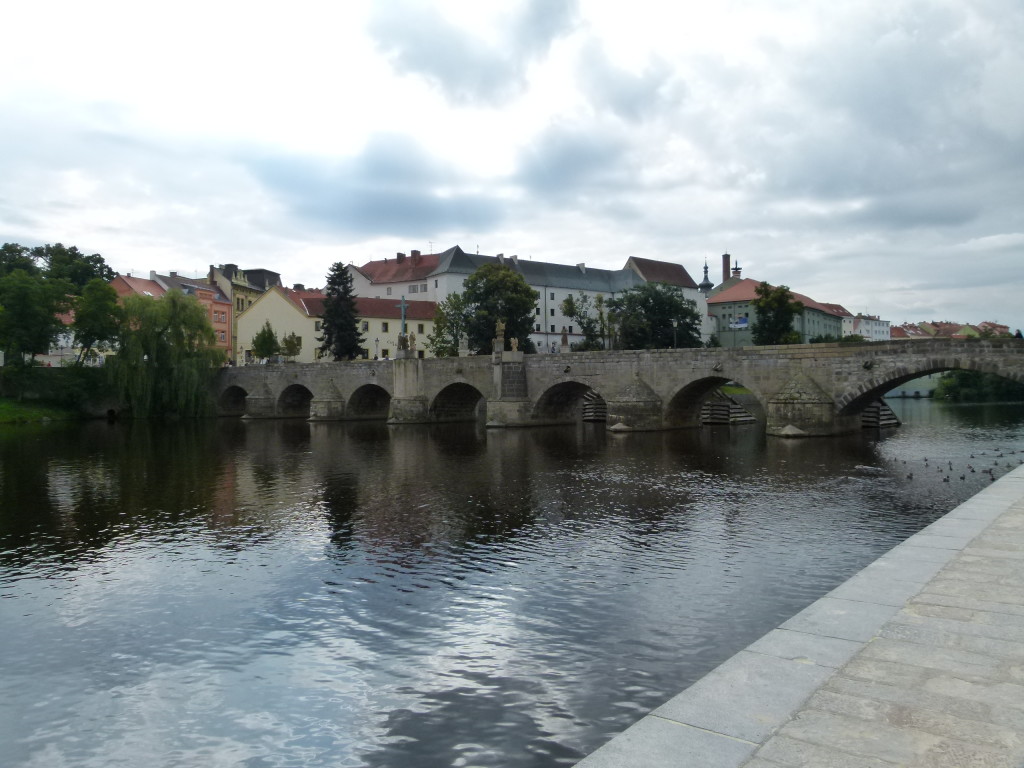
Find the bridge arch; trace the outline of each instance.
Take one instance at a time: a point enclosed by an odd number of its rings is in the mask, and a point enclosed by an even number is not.
[[[1024,383],[1024,371],[1008,369],[991,360],[980,358],[969,358],[944,361],[929,361],[928,365],[912,369],[898,368],[870,378],[837,399],[840,416],[848,416],[857,415],[873,402],[882,398],[886,393],[908,381],[931,374],[955,370],[974,371],[993,374],[1014,381]]]
[[[577,423],[583,421],[606,421],[607,406],[603,397],[589,385],[575,380],[559,382],[545,390],[535,403],[533,410],[533,421],[539,424],[558,424]]]
[[[372,384],[365,384],[354,391],[349,399],[346,410],[346,418],[356,420],[387,420],[391,399],[390,393],[380,385]]]
[[[701,426],[702,411],[714,392],[734,380],[719,376],[708,376],[691,382],[682,387],[671,397],[665,407],[664,422],[666,428],[684,428]],[[760,423],[764,423],[764,406],[760,397],[751,391],[738,405],[750,414],[746,419],[752,418]]]
[[[453,382],[440,390],[433,399],[428,408],[428,420],[436,422],[472,422],[483,418],[485,408],[481,409],[486,403],[484,395],[473,385],[463,382]]]
[[[292,384],[283,389],[277,399],[276,414],[281,417],[291,418],[296,417],[310,418],[310,405],[314,394],[305,386],[301,384]]]
[[[225,416],[241,416],[245,414],[246,400],[249,393],[243,388],[237,385],[232,385],[225,388],[220,394],[217,399],[216,408],[218,415]]]

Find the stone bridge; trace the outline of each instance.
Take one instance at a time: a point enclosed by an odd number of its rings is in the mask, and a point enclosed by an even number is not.
[[[527,355],[520,352],[442,359],[407,359],[234,367],[224,368],[215,385],[219,413],[257,418],[305,417],[311,420],[387,419],[390,423],[423,423],[484,420],[489,427],[519,427],[573,423],[583,418],[589,404],[605,419],[610,430],[652,430],[699,426],[702,404],[723,385],[732,381],[750,390],[748,409],[763,423],[769,435],[792,436],[839,435],[861,428],[861,413],[888,391],[918,376],[954,369],[983,371],[1024,382],[1024,341],[1013,339],[940,340],[701,349],[614,351]]]

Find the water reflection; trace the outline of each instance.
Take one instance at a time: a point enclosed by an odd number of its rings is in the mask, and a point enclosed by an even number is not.
[[[805,442],[767,439],[756,427],[621,435],[593,426],[486,432],[470,424],[429,427],[229,420],[158,427],[131,424],[16,429],[0,435],[0,647],[7,665],[0,683],[0,743],[5,765],[221,764],[551,766],[571,763],[990,480],[964,469],[972,454],[1005,472],[1024,445],[1021,407],[966,407],[910,401],[896,404],[907,427],[887,432]]]

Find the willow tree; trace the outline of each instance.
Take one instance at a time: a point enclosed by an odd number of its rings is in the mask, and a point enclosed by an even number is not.
[[[215,347],[215,337],[206,309],[194,298],[172,290],[159,299],[137,295],[127,296],[124,305],[124,317],[118,342],[118,353],[108,366],[121,399],[136,417],[169,415],[186,416],[202,415],[212,410],[211,385],[218,368],[224,362],[224,351]]]

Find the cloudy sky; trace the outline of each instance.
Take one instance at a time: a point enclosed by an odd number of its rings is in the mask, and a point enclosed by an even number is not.
[[[117,271],[202,273],[214,262],[276,269],[286,281],[320,285],[334,261],[362,263],[413,249],[440,251],[457,243],[467,250],[619,269],[630,255],[680,262],[700,281],[705,258],[717,283],[724,251],[737,258],[745,275],[892,320],[994,320],[1020,327],[1024,236],[1024,7],[1020,0],[860,0],[848,3],[753,0],[666,3],[652,0],[435,0],[244,2],[181,0],[175,3],[33,0],[0,8],[0,240],[32,245],[58,241],[103,255]]]

